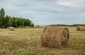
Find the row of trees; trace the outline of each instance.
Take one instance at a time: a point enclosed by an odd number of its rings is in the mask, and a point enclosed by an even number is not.
[[[31,20],[19,17],[14,17],[8,16],[6,15],[5,17],[5,12],[3,8],[1,8],[0,11],[0,27],[4,27],[2,28],[11,26],[15,27],[24,26],[27,26],[34,27],[34,25]]]
[[[74,24],[70,25],[62,24],[53,24],[49,26],[69,26],[73,27],[80,26],[85,26],[85,24]]]

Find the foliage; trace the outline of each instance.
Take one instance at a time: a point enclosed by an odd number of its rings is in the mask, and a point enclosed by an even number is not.
[[[85,24],[74,24],[70,25],[64,24],[53,24],[48,26],[68,26],[72,27],[81,26],[85,26]]]
[[[24,26],[30,26],[34,27],[34,25],[31,20],[19,17],[13,17],[6,15],[5,17],[5,12],[3,8],[1,8],[0,11],[0,27],[7,27],[11,26],[15,27]]]

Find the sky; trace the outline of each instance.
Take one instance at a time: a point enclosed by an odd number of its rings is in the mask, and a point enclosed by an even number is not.
[[[36,25],[43,25],[58,24],[85,24],[85,0],[0,0],[0,8],[4,8],[6,13],[6,15],[18,17],[21,17],[29,19]]]

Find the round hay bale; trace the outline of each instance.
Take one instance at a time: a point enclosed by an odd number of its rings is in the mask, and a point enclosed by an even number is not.
[[[47,26],[49,27],[45,27],[43,33],[41,37],[41,45],[47,47],[59,47],[60,48],[66,46],[68,44],[69,36],[69,32],[68,28],[61,27],[51,26]]]
[[[28,29],[31,27],[26,27]]]
[[[77,26],[76,30],[79,31],[85,31],[85,26]]]
[[[14,27],[9,27],[10,32],[11,31],[14,31]]]
[[[7,27],[8,30],[10,27]]]

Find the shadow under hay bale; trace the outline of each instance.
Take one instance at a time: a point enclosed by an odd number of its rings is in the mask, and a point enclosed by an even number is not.
[[[11,31],[14,31],[14,27],[9,27],[10,32]]]
[[[41,45],[47,47],[59,47],[60,48],[66,46],[68,44],[69,36],[69,32],[68,28],[61,27],[51,26],[47,26],[49,27],[45,27],[43,33],[41,37]]]
[[[78,31],[85,31],[85,26],[79,26],[75,29]]]

